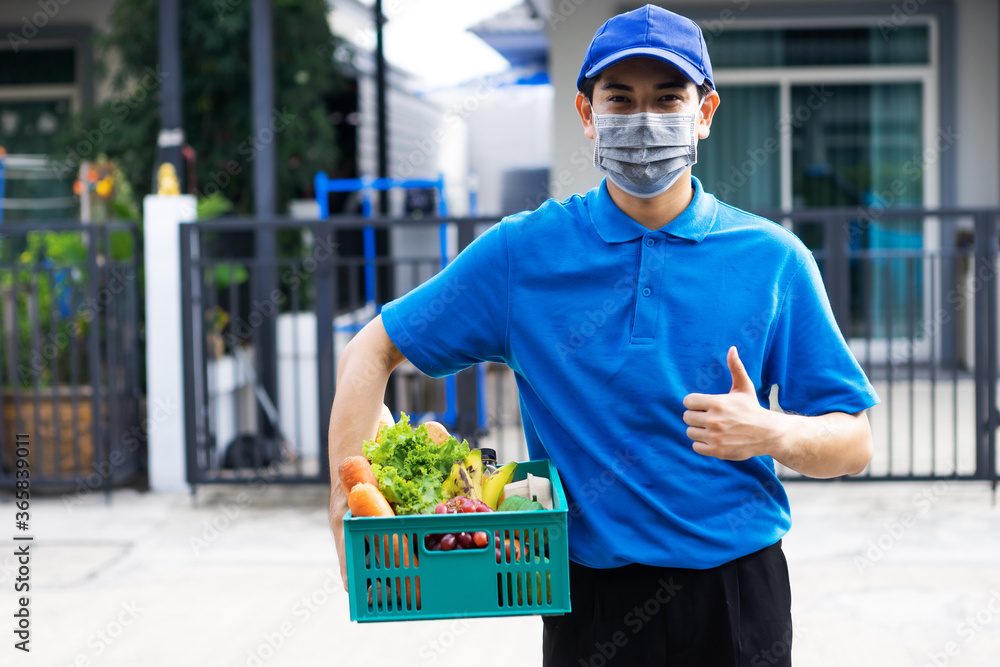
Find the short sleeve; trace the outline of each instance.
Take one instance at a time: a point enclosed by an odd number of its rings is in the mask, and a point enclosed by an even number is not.
[[[783,410],[805,415],[816,415],[839,411],[854,414],[879,403],[877,394],[849,348],[835,320],[815,259],[808,253],[791,279],[783,295],[764,366],[766,385],[779,385],[778,402]]]
[[[458,372],[478,362],[487,361],[504,362],[506,355],[508,296],[508,257],[504,224],[497,224],[490,228],[467,247],[441,272],[400,298],[386,305],[381,312],[383,323],[390,338],[404,356],[420,370],[433,377],[440,377]]]

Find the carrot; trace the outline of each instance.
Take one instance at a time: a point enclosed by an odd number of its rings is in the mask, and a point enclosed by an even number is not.
[[[361,483],[368,483],[378,488],[378,482],[372,470],[371,465],[367,458],[363,456],[353,456],[344,459],[341,463],[338,470],[339,478],[344,489],[345,493],[349,494],[355,485]]]
[[[395,515],[389,504],[376,485],[368,483],[358,483],[352,487],[348,497],[348,504],[352,515],[356,517],[391,517]]]

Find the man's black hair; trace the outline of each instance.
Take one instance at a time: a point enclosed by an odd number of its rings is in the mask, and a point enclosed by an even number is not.
[[[584,78],[578,90],[584,95],[592,105],[593,99],[593,93],[600,74],[594,75],[596,76]],[[713,89],[712,85],[706,79],[701,85],[697,86],[699,98],[700,103]]]

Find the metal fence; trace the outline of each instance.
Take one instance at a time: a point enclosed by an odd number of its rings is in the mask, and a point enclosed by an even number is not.
[[[19,434],[27,436],[32,488],[38,490],[106,491],[135,477],[143,469],[145,456],[144,409],[142,403],[143,372],[141,361],[139,274],[141,250],[137,227],[130,223],[35,222],[18,225],[6,224],[0,235],[0,437],[0,488],[13,486],[16,478],[15,444]]]
[[[998,480],[995,433],[998,424],[997,403],[998,298],[997,292],[999,210],[939,209],[933,210],[837,209],[765,215],[785,223],[812,247],[824,277],[834,314],[846,339],[883,401],[869,412],[875,443],[875,458],[862,476],[847,479],[873,480],[908,479],[965,479]],[[781,471],[786,478],[796,477],[789,471]]]
[[[265,477],[275,483],[326,482],[329,476],[327,423],[334,393],[336,364],[341,350],[383,304],[434,275],[441,268],[440,239],[450,239],[452,254],[472,241],[478,231],[496,219],[370,220],[358,217],[319,221],[223,219],[182,225],[181,237],[187,477],[190,484],[248,482]],[[485,367],[460,374],[453,380],[431,380],[406,363],[393,374],[386,401],[396,409],[420,418],[444,418],[455,433],[474,442],[490,424],[480,420],[477,384],[486,378]],[[264,236],[274,239],[278,257],[262,260],[254,251]],[[374,228],[377,256],[365,258],[364,228]],[[391,259],[386,251],[390,245],[395,249]]]
[[[274,482],[328,482],[327,423],[334,392],[336,362],[344,345],[386,302],[426,280],[440,269],[439,238],[449,238],[452,256],[496,219],[375,220],[343,218],[328,221],[224,220],[183,225],[181,237],[188,479],[191,484],[248,482],[265,475]],[[837,322],[884,402],[869,412],[877,449],[874,462],[859,479],[997,479],[995,450],[997,361],[997,246],[1000,211],[879,211],[877,217],[856,211],[832,210],[769,215],[794,230],[813,248],[824,276]],[[505,461],[527,459],[513,375],[506,367],[487,363],[459,374],[453,382],[427,378],[405,362],[391,377],[386,401],[395,410],[444,421],[459,435],[495,449]],[[897,221],[920,238],[919,246],[885,248]],[[279,248],[277,259],[260,259],[254,249],[259,234],[274,234]],[[363,239],[364,226],[375,228],[378,257],[365,259]],[[778,471],[786,479],[798,478],[789,470]]]

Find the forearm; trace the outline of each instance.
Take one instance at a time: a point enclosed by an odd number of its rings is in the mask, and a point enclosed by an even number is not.
[[[340,520],[347,511],[347,499],[338,480],[337,470],[340,462],[345,458],[361,454],[363,442],[372,438],[378,425],[388,379],[394,368],[404,359],[389,339],[379,317],[368,325],[346,346],[338,365],[336,389],[329,426],[329,442],[331,482],[330,516],[332,523]]]
[[[816,416],[806,416],[774,412],[770,412],[775,426],[774,451],[770,452],[772,458],[787,467],[806,476],[818,478],[828,478],[847,474],[854,475],[861,473],[871,460],[873,452],[871,429],[865,412],[853,414],[837,412]]]

